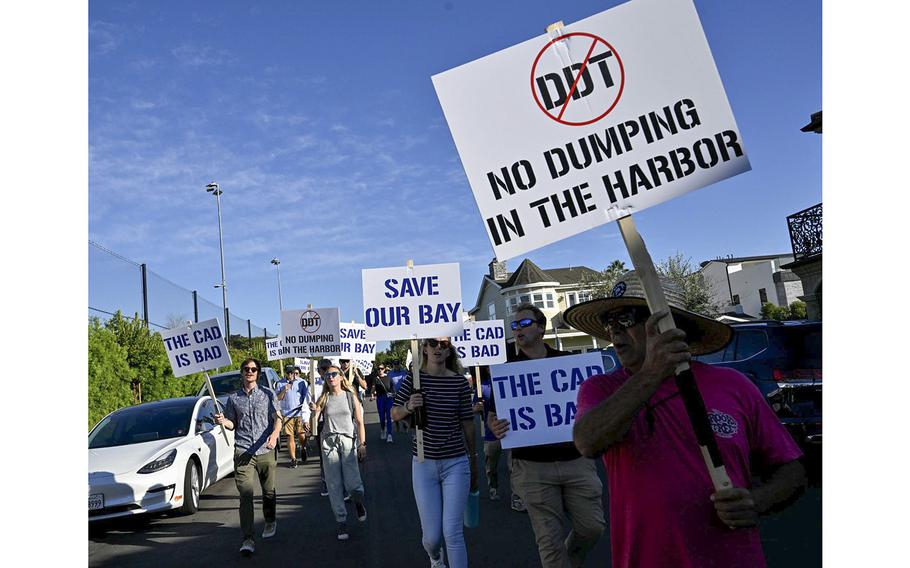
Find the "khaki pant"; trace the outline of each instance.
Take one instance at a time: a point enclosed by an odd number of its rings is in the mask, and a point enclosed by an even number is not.
[[[538,547],[541,563],[544,568],[575,568],[581,566],[587,554],[597,542],[603,532],[605,524],[602,502],[603,488],[593,460],[582,457],[571,461],[539,462],[517,459],[512,460],[511,486],[522,498],[527,509]],[[564,513],[568,515],[572,528],[565,538]]]
[[[253,501],[255,485],[254,479],[258,477],[262,492],[263,515],[266,522],[273,522],[276,518],[276,505],[275,472],[277,465],[276,451],[272,450],[261,455],[253,455],[235,450],[234,458],[235,474],[235,481],[240,497],[240,524],[245,538],[254,539],[254,512]]]

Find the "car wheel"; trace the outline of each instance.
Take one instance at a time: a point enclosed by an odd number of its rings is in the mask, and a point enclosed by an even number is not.
[[[199,469],[194,460],[190,459],[187,463],[184,480],[183,504],[180,509],[181,514],[189,515],[195,513],[198,509],[201,490],[201,476]]]

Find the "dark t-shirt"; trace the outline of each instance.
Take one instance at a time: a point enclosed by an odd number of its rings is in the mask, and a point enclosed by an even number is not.
[[[537,462],[549,462],[574,460],[581,457],[573,442],[560,443],[516,448],[511,449],[513,459],[520,459]],[[514,345],[508,347],[507,362],[514,362],[531,360],[521,349],[515,354]],[[549,344],[545,344],[546,350],[546,358],[565,356],[571,353],[552,348]],[[490,412],[496,412],[495,398],[490,401]]]

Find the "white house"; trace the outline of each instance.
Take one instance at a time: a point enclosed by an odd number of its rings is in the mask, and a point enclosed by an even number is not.
[[[565,325],[557,315],[572,305],[591,299],[590,282],[598,278],[600,273],[585,266],[547,269],[542,269],[528,259],[523,260],[516,271],[511,273],[507,271],[505,262],[498,262],[494,259],[489,265],[489,272],[483,277],[474,307],[468,313],[475,320],[503,319],[507,328],[514,319],[514,307],[524,303],[530,303],[541,309],[548,319],[544,340],[553,347],[570,352],[582,353],[592,349],[606,348],[609,344]],[[507,332],[507,342],[512,343],[511,334]]]
[[[803,294],[802,283],[797,275],[781,266],[793,261],[793,254],[764,255],[763,256],[721,258],[700,263],[701,270],[712,289],[714,302],[719,306],[722,314],[736,315],[756,318],[760,317],[762,304],[769,303],[779,306],[787,306],[798,299]]]

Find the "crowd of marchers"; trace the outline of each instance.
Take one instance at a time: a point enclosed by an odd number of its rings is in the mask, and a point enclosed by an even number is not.
[[[755,385],[738,371],[694,362],[691,357],[723,348],[733,336],[727,324],[684,310],[666,289],[670,310],[651,314],[634,272],[629,272],[610,297],[577,304],[561,314],[567,325],[612,343],[622,368],[586,379],[577,392],[577,413],[571,442],[502,449],[501,440],[509,434],[512,424],[497,412],[488,369],[482,367],[479,378],[465,374],[449,337],[430,338],[419,341],[419,390],[412,375],[398,363],[392,369],[379,364],[368,377],[349,369],[350,361],[320,360],[316,380],[308,384],[292,366],[274,391],[257,385],[260,362],[250,358],[242,363],[243,388],[232,394],[216,421],[234,432],[235,480],[240,497],[241,553],[255,552],[253,490],[257,478],[263,494],[264,540],[277,534],[275,474],[279,434],[286,433],[292,468],[307,457],[306,441],[314,430],[317,434],[323,495],[328,496],[339,540],[348,539],[347,501],[353,501],[358,521],[367,521],[367,504],[359,465],[367,454],[362,407],[365,392],[376,401],[384,443],[404,434],[411,439],[413,493],[419,515],[423,546],[432,568],[470,566],[463,521],[470,494],[478,489],[478,451],[483,451],[489,500],[499,500],[498,464],[505,459],[511,479],[511,508],[528,514],[544,568],[580,567],[606,528],[602,486],[594,461],[601,458],[606,473],[612,562],[615,567],[760,567],[765,565],[758,527],[762,515],[793,503],[806,484],[801,452]],[[673,374],[680,364],[689,363],[732,487],[716,490]],[[510,326],[515,348],[509,350],[509,362],[570,355],[543,342],[548,320],[539,308],[529,304],[516,306]],[[482,413],[485,426],[483,440],[475,440],[474,415]],[[671,314],[676,327],[660,332],[659,322]],[[481,381],[479,399],[472,381]]]

